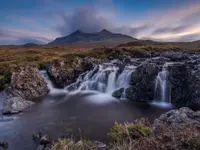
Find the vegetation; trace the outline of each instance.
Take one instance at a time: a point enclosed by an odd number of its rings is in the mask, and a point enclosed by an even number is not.
[[[6,85],[10,83],[11,78],[11,74],[10,73],[6,73],[8,74],[0,75],[0,91],[4,89],[6,86]]]
[[[153,130],[149,127],[147,125],[147,121],[143,119],[142,119],[132,123],[126,123],[122,124],[116,123],[115,124],[111,129],[109,135],[110,140],[110,144],[108,145],[109,149],[114,150],[129,150],[131,146],[132,147],[137,143],[139,139],[144,138],[149,138],[153,136]],[[77,143],[72,139],[65,139],[61,140],[58,140],[58,142],[54,143],[51,150],[95,150],[96,148],[94,143],[90,141],[82,140]]]
[[[82,140],[77,143],[74,143],[76,142],[72,139],[64,139],[60,140],[59,138],[58,142],[56,142],[53,146],[51,150],[95,150],[95,146],[93,142],[89,140]]]
[[[122,124],[116,123],[115,124],[110,130],[109,136],[110,142],[108,146],[108,149],[113,150],[166,150],[173,149],[190,150],[188,149],[195,150],[199,150],[200,148],[200,131],[197,127],[189,125],[184,125],[177,128],[173,128],[172,126],[162,126],[162,128],[160,128],[158,133],[154,133],[153,129],[149,126],[149,124],[146,120],[142,119],[137,121],[133,123],[126,123]],[[97,148],[94,142],[88,140],[82,140],[77,143],[72,139],[70,138],[68,139],[59,140],[52,146],[51,150],[94,150]]]
[[[110,59],[123,57],[123,55],[132,56],[132,57],[137,56],[141,56],[138,54],[143,54],[148,51],[150,52],[157,51],[165,51],[170,50],[177,51],[175,50],[182,51],[188,50],[193,51],[200,51],[200,42],[182,43],[164,43],[149,41],[138,41],[140,40],[120,45],[116,47],[107,48],[103,47],[104,48],[98,48],[90,49],[92,48],[83,49],[85,48],[79,49],[73,49],[69,47],[53,46],[41,46],[33,48],[29,47],[24,47],[0,46],[0,67],[1,85],[1,89],[8,83],[7,76],[13,70],[27,65],[40,68],[40,69],[44,69],[48,64],[53,62],[56,60],[62,60],[69,64],[76,58],[91,57],[99,59],[104,61]],[[6,79],[4,78],[6,75]]]

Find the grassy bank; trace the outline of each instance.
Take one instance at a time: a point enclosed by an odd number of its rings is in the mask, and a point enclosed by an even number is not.
[[[112,150],[167,150],[172,149],[189,150],[200,150],[200,131],[196,127],[190,126],[182,126],[175,130],[170,127],[165,127],[164,130],[159,130],[159,133],[155,133],[152,127],[143,119],[130,123],[119,124],[117,123],[112,127],[108,135],[109,137],[109,144],[107,145],[107,149]],[[95,150],[99,149],[102,150],[104,146],[101,143],[100,147],[95,142],[88,140],[81,140],[76,143],[76,141],[70,138],[68,139],[61,139],[54,143],[50,150]]]
[[[0,47],[0,75],[1,89],[7,84],[9,80],[7,78],[13,70],[27,65],[35,67],[42,69],[48,64],[53,62],[56,60],[62,60],[69,64],[74,61],[75,57],[91,57],[103,60],[109,60],[109,59],[122,57],[125,53],[128,56],[133,56],[145,53],[144,51],[152,52],[155,51],[160,52],[172,50],[175,51],[199,51],[200,47],[200,43],[161,43],[149,41],[137,41],[121,45],[112,48],[108,48],[102,47],[104,48],[86,49],[72,49],[65,47],[56,46],[52,47],[48,47],[44,46],[36,48],[20,48],[4,47]]]

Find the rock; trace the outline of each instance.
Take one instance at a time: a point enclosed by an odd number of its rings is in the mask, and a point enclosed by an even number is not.
[[[4,148],[2,149],[7,149],[9,144],[7,143],[9,142],[2,141],[4,142],[0,142],[0,147]]]
[[[183,125],[191,125],[195,126],[200,127],[200,111],[196,111],[196,112],[187,107],[183,107],[183,108],[172,110],[166,113],[161,115],[159,118],[154,121],[153,128],[155,132],[161,126],[169,126],[173,128],[177,128],[182,126]]]
[[[42,145],[46,145],[50,143],[50,137],[46,135],[42,136],[42,138],[40,140],[40,144]]]
[[[13,72],[11,80],[10,87],[6,90],[9,96],[12,97],[20,97],[27,100],[31,101],[35,101],[36,99],[41,97],[47,94],[49,91],[47,84],[37,68],[27,67],[23,68],[20,68],[18,71],[14,72]]]
[[[20,97],[12,97],[14,98],[10,98],[4,101],[3,115],[4,114],[13,114],[18,113],[29,107],[34,104],[33,102],[25,100]]]
[[[80,147],[84,144],[83,143],[82,141],[78,141],[75,145],[78,147]]]
[[[129,99],[134,101],[138,101],[142,102],[146,101],[147,102],[151,100],[153,100],[154,93],[155,81],[157,75],[161,67],[155,63],[154,63],[150,61],[146,61],[139,66],[136,69],[132,74],[130,83],[130,87],[125,90],[126,96]]]
[[[153,127],[154,133],[154,137],[158,143],[162,146],[162,149],[166,150],[170,149],[170,150],[174,149],[175,150],[187,150],[191,149],[196,150],[200,149],[200,144],[199,146],[200,138],[200,111],[196,111],[196,112],[186,107],[178,109],[174,110],[173,110],[161,115],[160,118],[156,119],[154,122]]]
[[[187,65],[184,63],[172,63],[170,66],[169,64],[167,69],[170,74],[169,75],[169,82],[171,90],[171,103],[177,106],[187,106],[187,102],[189,97],[188,96],[189,89],[188,88],[188,77],[189,79]]]
[[[97,141],[94,142],[95,146],[95,149],[98,150],[108,150],[108,146],[105,144],[101,142]]]
[[[151,53],[150,53],[147,51],[142,49],[138,49],[136,50],[134,46],[133,48],[129,48],[131,51],[131,57],[134,58],[147,58],[151,57]]]
[[[189,57],[187,53],[181,52],[170,51],[166,51],[160,54],[161,57],[165,57],[168,58],[172,61],[178,61],[185,60],[189,59]]]
[[[120,98],[121,98],[124,91],[124,88],[119,88],[121,89],[115,90],[112,94],[112,96],[119,99]]]
[[[32,136],[33,140],[36,140],[34,141],[39,140],[42,138],[42,133],[40,132],[36,133],[35,132]]]
[[[55,82],[57,86],[64,88],[65,87],[70,84],[74,83],[79,76],[80,75],[86,71],[87,71],[93,68],[93,64],[95,63],[99,63],[100,62],[96,59],[86,57],[84,58],[76,57],[71,61],[67,62],[61,61],[56,61],[52,63],[53,64],[48,67],[48,72],[49,74]]]

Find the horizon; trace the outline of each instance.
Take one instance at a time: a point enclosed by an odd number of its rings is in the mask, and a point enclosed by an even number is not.
[[[153,0],[149,1],[145,0],[139,1],[134,1],[128,0],[124,2],[117,0],[93,0],[75,1],[71,2],[63,0],[34,0],[29,1],[21,0],[16,1],[12,0],[2,0],[0,7],[0,15],[2,19],[0,22],[0,45],[20,45],[28,43],[46,44],[54,40],[59,37],[63,37],[69,35],[78,29],[86,33],[95,33],[105,29],[113,33],[119,33],[131,36],[131,37],[144,40],[150,40],[166,42],[188,42],[200,40],[200,2],[196,0],[191,1],[187,0],[176,0],[175,2],[172,0],[167,1]]]

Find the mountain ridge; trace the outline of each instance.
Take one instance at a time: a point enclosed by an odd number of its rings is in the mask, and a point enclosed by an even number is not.
[[[118,44],[125,43],[137,40],[137,39],[130,36],[118,33],[113,33],[105,29],[104,29],[99,32],[93,33],[87,33],[80,30],[76,30],[76,31],[67,36],[61,37],[56,38],[55,40],[47,44],[48,45],[68,45],[76,43],[93,43],[97,44],[99,43],[112,44]]]

